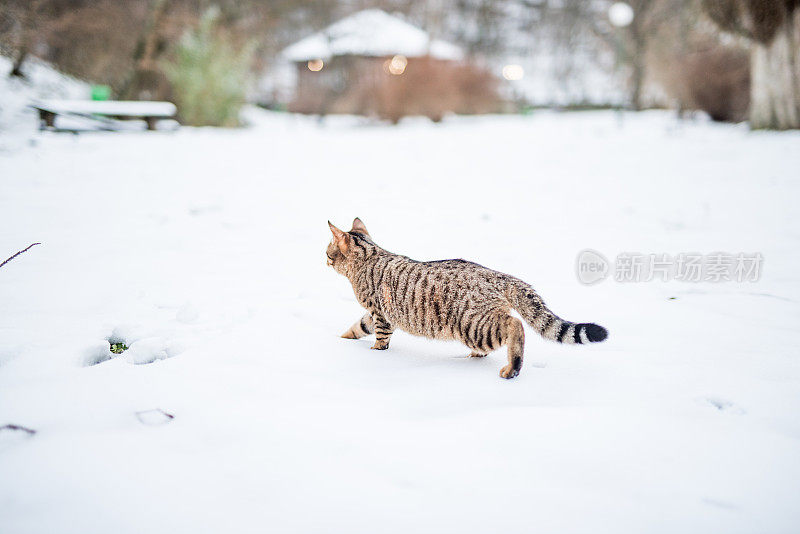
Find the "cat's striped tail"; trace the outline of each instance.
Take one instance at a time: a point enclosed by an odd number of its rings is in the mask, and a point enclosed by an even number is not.
[[[566,344],[583,344],[604,341],[608,335],[607,329],[594,323],[575,323],[563,320],[548,309],[539,295],[526,283],[519,281],[510,288],[509,301],[511,305],[532,328],[544,338],[553,341]]]

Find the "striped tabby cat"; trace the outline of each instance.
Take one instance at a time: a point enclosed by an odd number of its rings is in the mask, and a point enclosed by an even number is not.
[[[519,374],[523,359],[524,333],[522,322],[508,313],[515,309],[531,327],[546,339],[567,344],[580,344],[603,341],[607,336],[606,328],[590,323],[574,323],[562,320],[548,309],[531,286],[519,279],[461,259],[421,262],[384,250],[373,241],[362,221],[356,217],[350,232],[344,232],[329,222],[333,238],[327,249],[328,265],[349,279],[359,302],[368,312],[341,337],[356,339],[375,333],[376,339],[373,349],[387,349],[392,332],[398,328],[411,334],[430,338],[460,341],[472,350],[471,357],[482,357],[506,344],[508,352],[508,364],[501,369],[500,376],[509,380]]]

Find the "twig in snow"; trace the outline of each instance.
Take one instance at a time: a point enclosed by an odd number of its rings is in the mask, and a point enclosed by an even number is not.
[[[19,251],[1,263],[0,264],[0,268],[1,268],[15,258],[20,255],[24,253],[34,246],[42,244],[37,242],[30,245],[24,249]]]
[[[34,435],[37,431],[29,428],[18,425],[12,424],[7,424],[1,427],[0,426],[0,431],[3,430],[22,431],[27,433],[30,435]]]
[[[174,417],[174,415],[159,408],[136,412],[135,414],[138,420],[143,424],[150,426],[154,426],[169,423]]]

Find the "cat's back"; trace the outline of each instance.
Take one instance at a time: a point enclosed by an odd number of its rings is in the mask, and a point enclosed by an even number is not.
[[[476,263],[462,259],[447,259],[441,260],[419,261],[403,256],[395,256],[387,265],[390,276],[400,273],[414,274],[413,279],[425,278],[429,286],[442,283],[447,283],[456,281],[468,283],[483,283],[506,276]]]
[[[462,259],[445,259],[443,260],[437,260],[418,262],[422,265],[433,270],[449,271],[484,270],[488,270],[488,269],[476,263]]]
[[[419,262],[423,268],[434,276],[438,275],[443,276],[449,279],[453,278],[469,284],[487,285],[491,287],[500,286],[505,286],[507,282],[513,278],[503,273],[496,271],[474,262],[462,259],[446,259],[433,261]]]
[[[506,284],[502,274],[475,263],[461,259],[454,259],[430,261],[417,261],[404,257],[395,257],[381,280],[378,298],[384,313],[393,324],[410,333],[432,337],[451,338],[460,335],[460,320],[471,310],[506,308],[507,304],[503,295]]]

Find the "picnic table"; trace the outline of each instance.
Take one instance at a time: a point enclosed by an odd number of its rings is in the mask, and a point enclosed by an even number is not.
[[[40,124],[40,129],[55,128],[56,117],[60,115],[92,119],[100,123],[103,130],[116,130],[115,121],[122,120],[140,119],[146,122],[148,130],[155,130],[157,122],[162,119],[174,118],[177,111],[176,106],[170,102],[148,101],[104,101],[82,100],[40,100],[30,105],[39,112]]]

